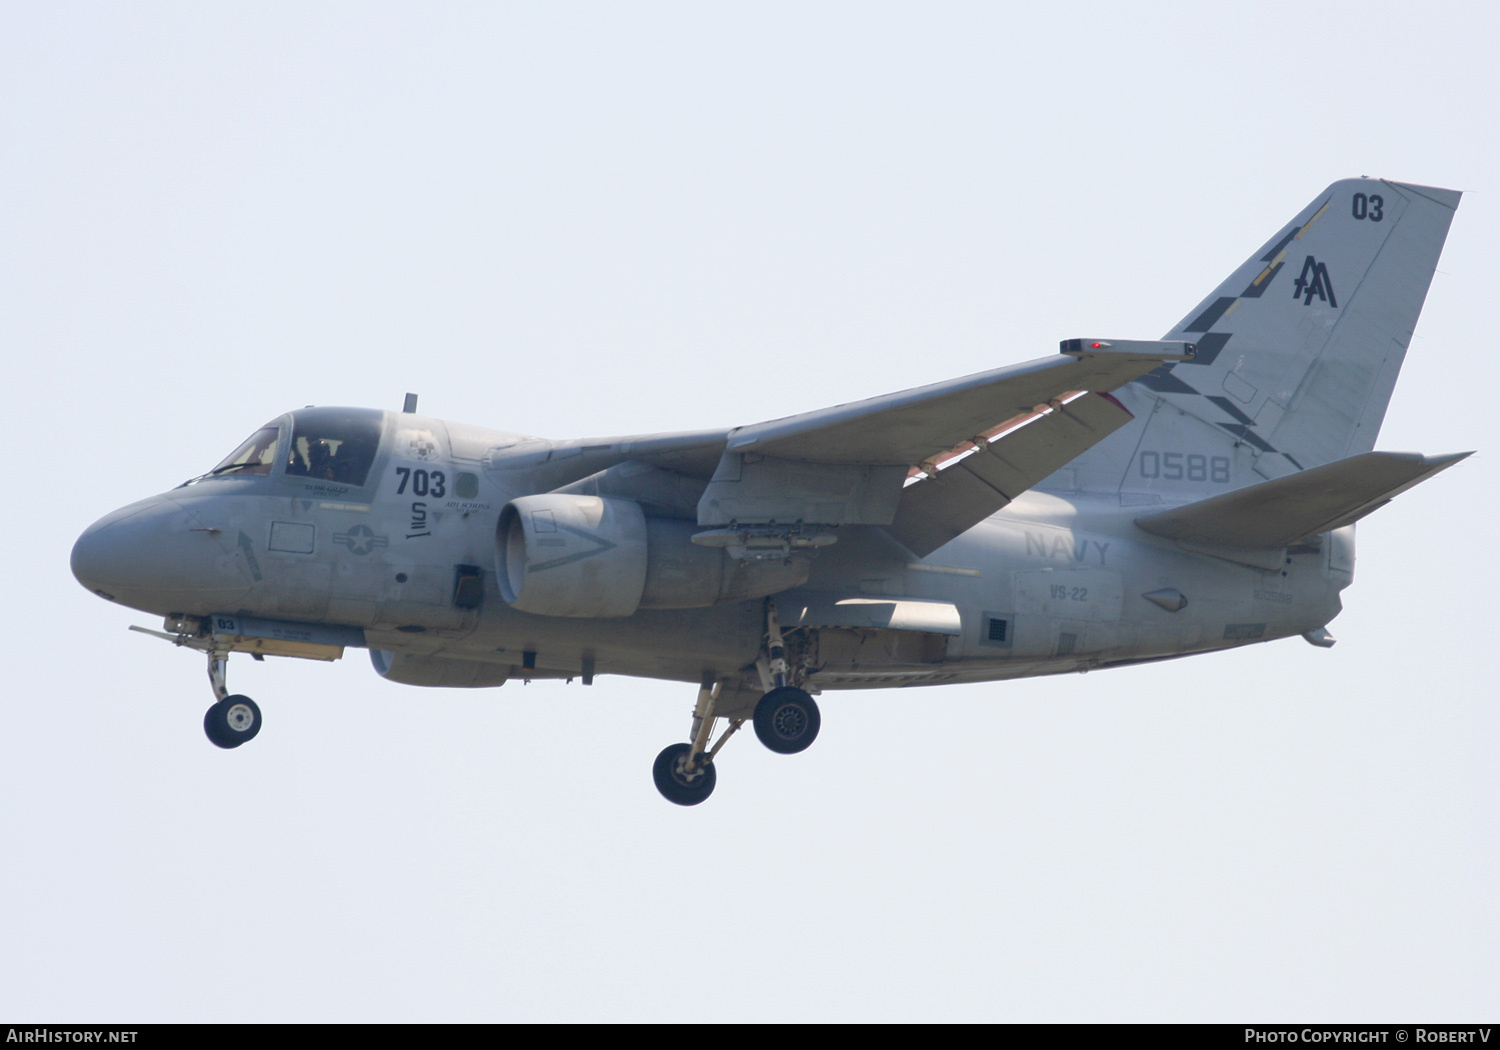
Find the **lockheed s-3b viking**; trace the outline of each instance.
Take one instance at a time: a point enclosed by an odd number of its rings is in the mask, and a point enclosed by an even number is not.
[[[614,673],[693,683],[699,690],[685,739],[655,759],[655,784],[672,803],[695,805],[712,793],[722,746],[746,720],[773,752],[802,752],[819,734],[818,692],[995,680],[1126,665],[1297,635],[1322,647],[1354,569],[1355,521],[1464,456],[1372,451],[1460,195],[1447,190],[1358,178],[1329,186],[1158,342],[1075,337],[1038,360],[769,422],[698,432],[556,441],[453,423],[405,411],[320,407],[295,410],[266,424],[207,474],[101,518],[76,541],[71,568],[84,587],[114,602],[166,617],[162,637],[205,654],[215,699],[203,722],[209,740],[223,749],[244,745],[262,729],[260,707],[225,683],[230,653],[336,659],[349,647],[366,648],[379,675],[418,687],[498,687],[510,679],[581,679]]]

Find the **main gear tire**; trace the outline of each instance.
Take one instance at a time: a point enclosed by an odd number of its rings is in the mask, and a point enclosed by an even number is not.
[[[805,750],[816,740],[820,727],[820,712],[812,696],[802,689],[791,686],[783,686],[766,693],[757,703],[752,719],[757,737],[771,751],[782,754],[793,754]]]
[[[685,772],[684,767],[693,746],[684,742],[668,746],[657,756],[653,768],[653,776],[657,789],[668,801],[681,806],[697,805],[706,800],[713,791],[716,783],[716,773],[714,765],[704,759],[701,755],[692,772]]]

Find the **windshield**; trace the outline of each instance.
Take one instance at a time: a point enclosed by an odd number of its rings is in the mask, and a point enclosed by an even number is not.
[[[293,413],[293,433],[286,459],[286,475],[313,478],[357,487],[364,484],[378,450],[383,413],[377,410],[329,408],[302,409]]]
[[[269,475],[276,459],[276,448],[280,429],[274,425],[268,425],[255,433],[204,477],[218,477],[234,474]]]

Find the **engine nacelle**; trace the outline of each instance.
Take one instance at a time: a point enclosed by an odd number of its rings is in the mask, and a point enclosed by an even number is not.
[[[440,656],[420,655],[372,649],[370,655],[373,666],[382,677],[400,684],[433,687],[468,688],[497,687],[508,681],[510,666]]]
[[[515,499],[502,510],[497,527],[497,578],[504,600],[521,611],[561,617],[620,617],[632,615],[640,605],[646,580],[648,557],[647,533],[643,509],[633,501],[563,494],[543,494]]]
[[[549,493],[515,499],[500,514],[496,539],[497,577],[503,598],[518,610],[548,616],[603,618],[628,616],[643,608],[697,608],[764,596],[804,583],[811,569],[808,555],[798,552],[783,561],[735,561],[721,548],[704,547],[690,542],[699,527],[690,521],[647,517],[640,505],[631,500],[564,493]]]

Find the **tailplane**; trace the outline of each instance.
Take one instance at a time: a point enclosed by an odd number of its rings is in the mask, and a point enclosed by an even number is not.
[[[1135,523],[1147,532],[1198,546],[1244,550],[1283,550],[1323,533],[1352,524],[1386,504],[1390,500],[1472,454],[1462,453],[1431,457],[1410,453],[1368,452],[1296,474],[1137,518]]]

